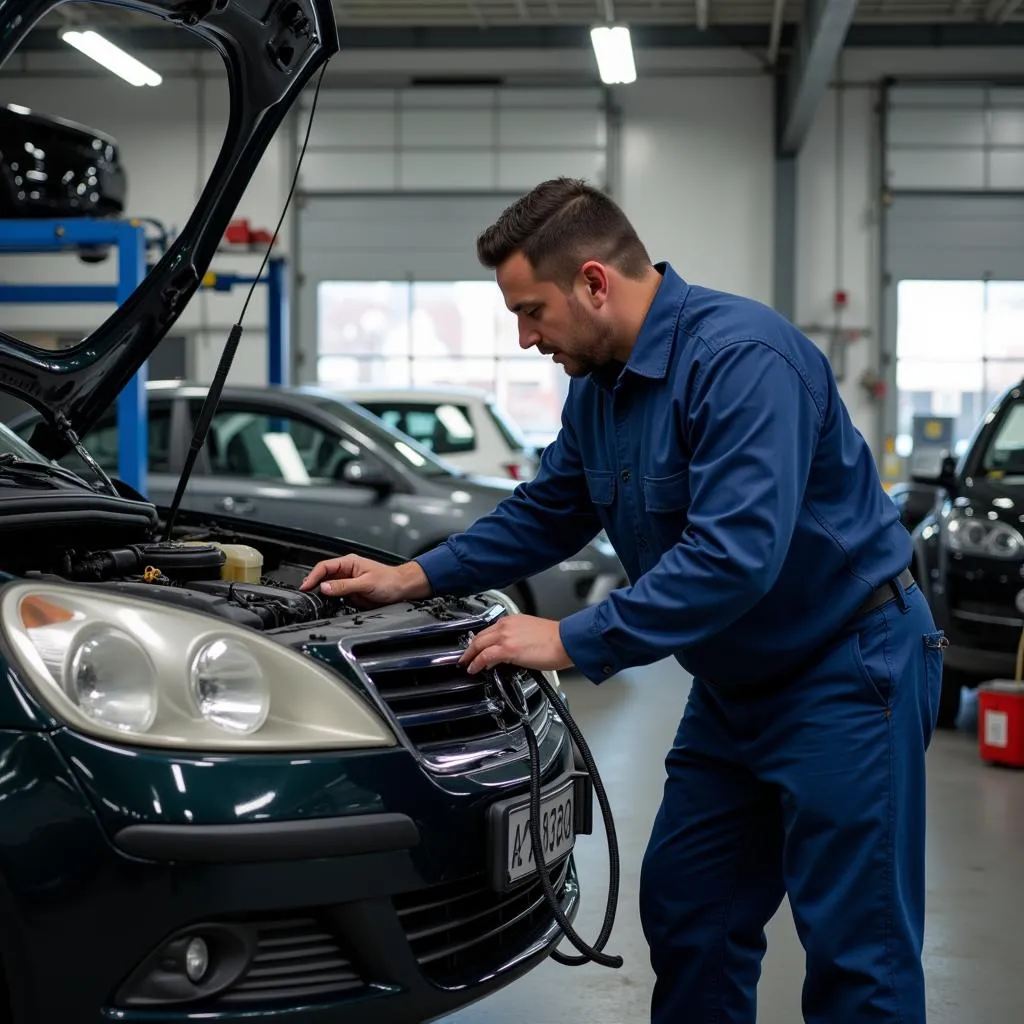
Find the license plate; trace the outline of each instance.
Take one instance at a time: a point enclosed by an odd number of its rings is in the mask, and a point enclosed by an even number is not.
[[[492,883],[498,890],[506,890],[538,874],[530,830],[530,800],[527,796],[501,802],[490,809]],[[575,845],[578,787],[575,778],[570,778],[541,793],[539,821],[544,862],[549,869],[569,855]]]

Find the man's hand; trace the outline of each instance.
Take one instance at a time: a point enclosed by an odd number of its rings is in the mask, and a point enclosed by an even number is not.
[[[307,591],[319,585],[322,594],[333,597],[344,597],[360,608],[377,607],[402,601],[429,597],[431,592],[429,581],[418,563],[413,561],[397,566],[389,566],[355,555],[348,555],[323,561],[316,565],[301,585],[300,590]]]
[[[473,674],[501,663],[539,670],[558,670],[571,668],[572,663],[561,642],[558,622],[524,615],[503,617],[499,622],[476,635],[460,659],[459,665],[468,665],[468,672]]]

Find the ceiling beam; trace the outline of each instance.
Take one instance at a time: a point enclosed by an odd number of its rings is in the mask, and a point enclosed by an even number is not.
[[[828,85],[857,7],[857,0],[806,0],[804,19],[798,32],[795,50],[788,71],[788,87],[779,146],[782,155],[792,155],[799,152],[809,131],[820,101]]]
[[[341,25],[342,52],[331,64],[342,67],[346,50],[404,49],[413,50],[566,50],[582,49],[591,53],[589,26],[528,24],[480,28],[472,26],[361,26],[346,22]],[[980,22],[940,24],[854,24],[845,39],[848,48],[981,47],[1024,47],[1024,22],[1014,21],[1000,26]],[[742,48],[762,50],[765,45],[765,24],[715,24],[703,33],[693,25],[665,24],[638,24],[630,26],[634,50],[653,47],[661,49]],[[132,52],[148,50],[208,50],[210,46],[187,30],[163,27],[129,29],[103,25],[103,32],[108,38]],[[22,42],[16,53],[67,49],[54,28],[37,28]],[[784,23],[781,31],[780,52],[793,51],[796,38],[795,26]]]
[[[773,7],[769,41],[768,58],[769,64],[774,67],[778,62],[781,40],[786,0],[774,0]]]

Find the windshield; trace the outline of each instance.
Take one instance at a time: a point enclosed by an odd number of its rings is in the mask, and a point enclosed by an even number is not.
[[[52,463],[44,457],[14,432],[6,424],[0,423],[0,454],[12,454],[21,459],[50,466]]]
[[[368,436],[383,449],[393,452],[402,464],[421,476],[434,477],[454,475],[464,476],[460,469],[440,459],[410,436],[390,427],[374,415],[341,403],[334,398],[314,393],[311,397],[315,405],[324,411],[344,420]]]
[[[1024,401],[1017,400],[1007,407],[981,458],[981,469],[986,475],[1011,476],[1024,476]]]

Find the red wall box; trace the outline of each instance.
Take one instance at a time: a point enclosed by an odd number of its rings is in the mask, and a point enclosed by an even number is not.
[[[978,690],[979,738],[980,755],[983,761],[1024,768],[1024,683],[997,680],[983,684]]]

